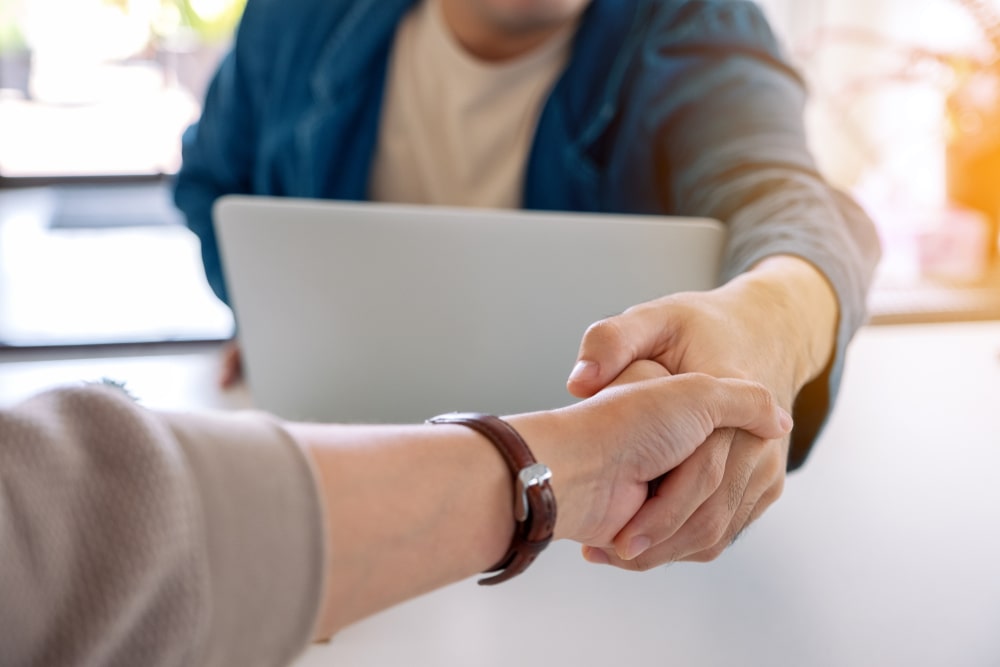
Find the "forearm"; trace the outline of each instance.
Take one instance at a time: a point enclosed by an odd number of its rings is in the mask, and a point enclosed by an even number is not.
[[[512,473],[494,445],[474,431],[462,425],[346,426],[287,424],[287,429],[311,457],[323,497],[327,542],[325,600],[316,635],[327,638],[343,626],[405,600],[485,571],[505,556],[514,532]],[[595,520],[581,508],[600,503],[594,484],[606,475],[608,463],[581,445],[594,432],[573,408],[555,411],[530,413],[505,418],[528,443],[538,461],[548,464],[559,509],[554,538],[579,537],[582,522]]]
[[[839,314],[839,305],[835,292],[826,278],[814,265],[799,257],[788,255],[776,255],[763,260],[749,271],[734,279],[733,284],[744,287],[765,305],[761,316],[772,318],[772,322],[779,323],[775,330],[780,336],[779,343],[788,359],[792,361],[792,389],[796,392],[825,369],[835,349]]]
[[[318,627],[318,635],[325,638],[343,626],[402,601],[480,572],[496,563],[504,554],[514,532],[511,474],[499,453],[489,442],[466,427],[457,425],[359,426],[289,425],[288,429],[311,456],[323,493],[328,556],[326,565],[325,604]]]

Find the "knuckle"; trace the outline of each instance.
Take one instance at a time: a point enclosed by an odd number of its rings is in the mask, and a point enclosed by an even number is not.
[[[695,544],[699,550],[707,549],[719,543],[723,538],[728,527],[728,521],[725,517],[719,516],[715,516],[701,521],[693,528],[693,539]]]
[[[594,322],[585,330],[584,338],[585,343],[595,345],[616,347],[625,343],[626,339],[625,333],[620,321],[620,316],[614,316]]]
[[[751,390],[753,393],[753,399],[755,404],[761,412],[769,412],[774,410],[776,406],[776,401],[773,393],[766,387],[762,384],[755,382],[751,384]]]
[[[660,540],[668,539],[674,535],[683,524],[686,518],[682,509],[676,507],[664,508],[660,509],[661,513],[659,520],[653,528],[645,533],[654,537],[654,542]]]
[[[769,487],[762,495],[758,503],[765,508],[777,501],[782,495],[784,487],[784,478],[781,478]]]

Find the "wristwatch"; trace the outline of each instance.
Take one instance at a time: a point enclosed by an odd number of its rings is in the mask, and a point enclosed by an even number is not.
[[[514,518],[516,523],[514,535],[508,551],[500,561],[484,572],[498,574],[479,580],[479,585],[494,585],[510,579],[524,571],[551,542],[556,520],[556,500],[550,481],[552,477],[551,470],[544,464],[536,461],[529,447],[517,431],[507,422],[495,416],[481,413],[448,413],[428,419],[428,423],[437,424],[451,423],[464,425],[476,431],[488,439],[499,451],[511,470],[514,480]]]

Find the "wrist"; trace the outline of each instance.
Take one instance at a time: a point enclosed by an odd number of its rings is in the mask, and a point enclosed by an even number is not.
[[[513,516],[515,523],[513,538],[503,556],[484,571],[492,575],[479,580],[479,585],[493,585],[509,580],[527,569],[552,540],[558,515],[556,498],[551,483],[552,473],[546,464],[539,462],[519,432],[510,422],[491,414],[475,412],[452,412],[438,415],[427,420],[428,424],[457,424],[472,430],[489,442],[502,457],[513,480]]]
[[[795,392],[822,372],[827,365],[836,345],[836,333],[839,316],[839,304],[834,290],[823,274],[814,265],[796,256],[782,255],[766,258],[738,279],[742,287],[753,292],[753,302],[769,304],[768,316],[772,318],[782,336],[781,345],[790,354]]]
[[[589,534],[587,526],[592,523],[593,513],[587,508],[595,502],[602,470],[604,466],[592,448],[586,445],[594,439],[579,430],[578,421],[564,410],[531,413],[505,418],[521,435],[539,462],[546,464],[552,472],[551,482],[559,510],[553,539],[570,539],[582,542]]]

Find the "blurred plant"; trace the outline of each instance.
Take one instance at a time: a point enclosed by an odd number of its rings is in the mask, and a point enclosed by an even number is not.
[[[0,54],[21,51],[26,48],[26,42],[19,26],[20,0],[0,0]]]
[[[1000,15],[992,5],[984,0],[952,0],[958,5],[963,7],[972,18],[991,46],[995,59],[1000,53]]]
[[[985,250],[994,259],[1000,230],[1000,13],[994,0],[946,0],[948,4],[963,15],[982,39],[972,39],[948,49],[907,42],[876,29],[845,27],[824,27],[814,34],[805,48],[796,52],[804,64],[822,66],[818,56],[828,56],[827,46],[847,47],[867,53],[866,65],[826,91],[822,98],[866,165],[887,170],[890,187],[906,189],[929,184],[923,176],[940,177],[928,190],[910,193],[931,198],[938,185],[947,203],[982,212],[987,223]],[[941,163],[928,164],[930,172],[907,160],[909,155],[921,155],[920,143],[937,152]],[[862,104],[871,97],[889,101],[893,106],[872,107]],[[924,119],[935,125],[922,125],[922,134],[896,134],[897,126],[912,133]],[[917,110],[903,106],[912,100],[924,106]]]
[[[853,143],[864,155],[869,164],[879,164],[878,150],[867,137],[867,132],[854,120],[852,110],[857,102],[872,94],[885,93],[888,86],[918,86],[939,91],[945,105],[943,131],[949,143],[972,129],[984,127],[983,111],[997,107],[1000,112],[1000,14],[989,0],[947,0],[965,14],[984,38],[980,44],[972,43],[960,50],[945,50],[902,41],[872,29],[853,27],[821,27],[794,53],[802,63],[809,64],[825,53],[829,46],[844,46],[868,50],[875,55],[872,66],[860,72],[856,72],[824,95],[825,102],[834,110]],[[1000,132],[1000,123],[995,129]]]
[[[151,42],[157,42],[185,35],[193,35],[201,43],[215,43],[229,39],[242,14],[246,0],[102,0],[103,4],[118,9],[124,16],[142,16],[148,21],[149,34]]]
[[[162,11],[169,13],[176,11],[180,25],[194,31],[203,42],[216,42],[230,38],[242,14],[246,0],[163,0],[161,3]]]
[[[973,19],[988,45],[984,60],[971,67],[955,71],[956,78],[945,99],[947,125],[946,158],[947,193],[951,201],[982,212],[988,217],[988,259],[995,260],[997,255],[997,240],[1000,236],[1000,15],[993,6],[983,0],[955,0]]]

